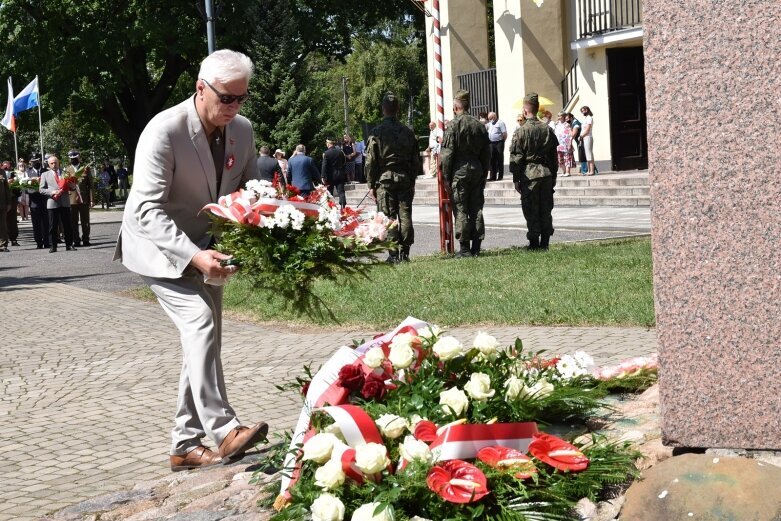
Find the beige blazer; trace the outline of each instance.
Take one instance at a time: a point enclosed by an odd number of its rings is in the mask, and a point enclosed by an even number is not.
[[[258,178],[255,157],[252,125],[245,117],[237,116],[225,128],[225,158],[221,187],[216,187],[216,174],[208,140],[196,111],[193,96],[181,103],[160,113],[149,122],[140,137],[135,154],[133,185],[125,206],[122,224],[113,260],[119,259],[130,270],[144,276],[160,278],[179,278],[197,252],[209,247],[211,236],[209,232],[209,218],[199,213],[205,204],[217,202],[218,197],[235,191],[249,180]]]
[[[56,201],[52,196],[53,192],[59,189],[54,171],[48,170],[41,174],[39,181],[39,192],[47,196],[47,209],[54,209],[62,207],[70,208],[71,204],[70,203],[69,192],[62,193],[61,197]],[[66,173],[61,170],[58,175],[62,176]]]

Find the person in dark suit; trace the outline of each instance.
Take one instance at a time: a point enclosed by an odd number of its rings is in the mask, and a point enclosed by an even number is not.
[[[33,231],[33,235],[38,249],[50,248],[49,230],[47,206],[47,197],[43,194],[34,190],[28,190]],[[41,170],[40,158],[33,156],[30,160],[30,166],[27,170],[27,176],[30,178],[40,180]]]
[[[270,149],[266,146],[262,146],[259,151],[259,156],[257,159],[257,169],[261,180],[265,180],[270,182],[274,181],[275,176],[279,176],[280,183],[284,185],[286,181],[283,176],[281,167],[276,159],[270,156]]]
[[[345,153],[335,146],[335,141],[330,139],[326,141],[327,149],[323,156],[321,172],[321,177],[332,195],[339,198],[339,203],[342,209],[346,206],[345,186],[346,178],[345,168],[346,162]]]
[[[288,160],[288,166],[287,181],[289,185],[293,185],[300,191],[302,196],[307,196],[313,191],[316,184],[320,184],[320,179],[316,165],[313,159],[306,155],[306,147],[302,144],[297,145],[295,154]]]

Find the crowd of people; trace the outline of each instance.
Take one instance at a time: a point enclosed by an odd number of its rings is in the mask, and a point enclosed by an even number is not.
[[[272,156],[269,147],[264,145],[258,150],[257,165],[259,178],[272,182],[276,177],[281,183],[296,187],[305,196],[312,192],[317,185],[325,185],[331,194],[338,199],[342,208],[346,207],[345,183],[366,183],[364,164],[366,143],[362,140],[357,141],[348,134],[344,134],[341,140],[329,137],[326,141],[326,150],[322,157],[321,165],[319,169],[313,159],[307,155],[306,146],[302,144],[297,145],[288,160],[284,151],[276,148]]]
[[[67,251],[72,251],[79,247],[90,247],[90,210],[99,203],[104,210],[112,207],[118,191],[119,198],[126,198],[129,190],[129,173],[120,162],[118,169],[108,160],[104,160],[97,174],[91,165],[83,164],[79,150],[73,149],[67,153],[69,164],[65,169],[61,168],[59,158],[54,154],[45,154],[43,164],[40,157],[33,155],[29,161],[22,157],[18,158],[16,169],[12,169],[10,161],[4,161],[0,167],[0,252],[10,252],[8,246],[20,246],[18,220],[31,221],[34,240],[38,249],[48,249],[52,254],[58,250],[58,244],[64,243]],[[74,178],[77,182],[63,183],[66,178]]]

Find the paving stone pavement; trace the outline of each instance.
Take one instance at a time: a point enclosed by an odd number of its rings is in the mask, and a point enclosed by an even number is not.
[[[128,489],[136,483],[168,475],[169,431],[172,425],[181,356],[177,331],[155,303],[141,302],[106,292],[97,292],[57,283],[7,285],[0,289],[0,311],[3,317],[19,317],[14,338],[7,335],[0,365],[0,477],[0,520],[28,520],[95,496]],[[301,407],[300,398],[293,393],[282,393],[273,386],[299,375],[303,363],[324,361],[338,346],[351,343],[351,339],[370,338],[375,332],[328,328],[318,331],[225,321],[223,357],[228,393],[243,422],[268,421],[275,432],[292,428]],[[527,348],[563,353],[585,348],[600,364],[613,363],[632,356],[656,352],[656,331],[636,328],[484,327],[504,343],[522,337]],[[451,329],[451,333],[467,342],[480,328]]]

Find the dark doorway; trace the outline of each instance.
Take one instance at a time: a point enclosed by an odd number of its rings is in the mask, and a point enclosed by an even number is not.
[[[612,165],[614,170],[646,169],[648,165],[646,108],[643,47],[628,47],[607,49],[609,98],[610,102]]]

